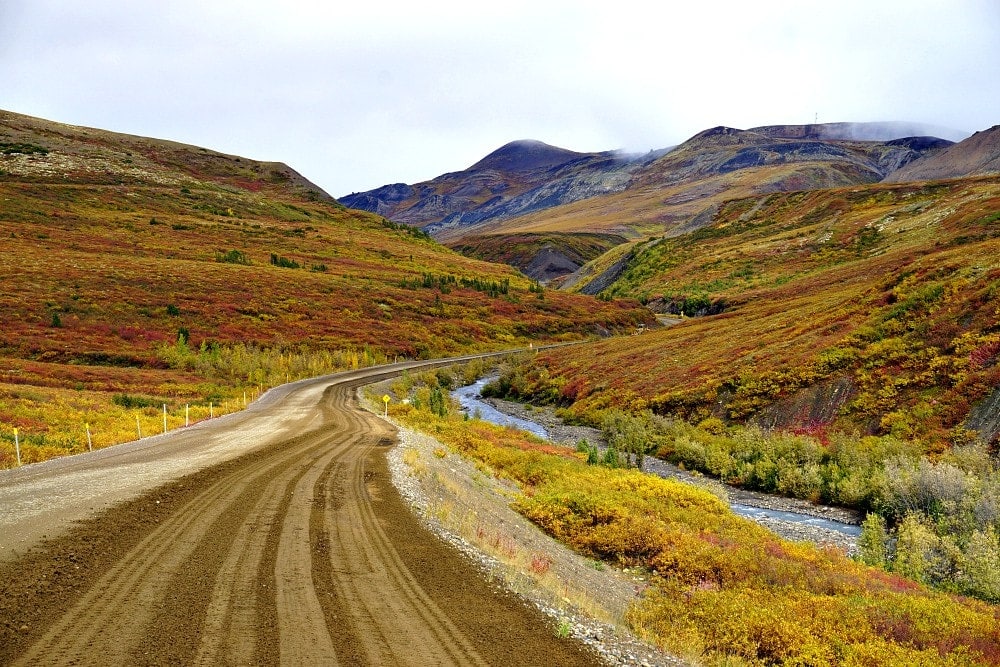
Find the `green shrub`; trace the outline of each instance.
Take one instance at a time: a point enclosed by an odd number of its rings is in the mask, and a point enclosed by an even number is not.
[[[275,253],[271,253],[270,258],[270,264],[283,268],[297,269],[302,267],[299,263],[291,259],[278,255]]]
[[[218,262],[245,265],[250,265],[251,261],[243,251],[233,249],[225,252],[220,251],[216,253],[216,261]]]
[[[157,406],[161,403],[158,399],[139,396],[122,393],[123,394],[115,394],[112,398],[112,403],[121,407],[128,409],[138,409]]]

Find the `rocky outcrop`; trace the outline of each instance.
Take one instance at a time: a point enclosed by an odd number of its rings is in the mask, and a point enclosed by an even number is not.
[[[577,271],[581,266],[612,248],[625,242],[625,237],[612,234],[582,233],[522,233],[506,235],[465,236],[459,242],[451,243],[451,247],[465,255],[493,262],[505,263],[514,266],[527,275],[543,283],[547,283]]]
[[[764,408],[752,421],[766,429],[801,427],[828,424],[834,420],[839,410],[853,396],[854,386],[850,378],[842,377],[819,383],[801,390]]]
[[[991,443],[1000,438],[1000,386],[989,395],[974,406],[964,424],[965,428],[978,432],[980,439],[987,443]]]
[[[583,287],[578,290],[581,294],[596,295],[611,285],[623,274],[634,255],[634,251],[630,251],[611,265],[611,266],[592,279]]]

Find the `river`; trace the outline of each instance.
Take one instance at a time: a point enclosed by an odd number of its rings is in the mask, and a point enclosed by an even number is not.
[[[752,505],[737,501],[729,503],[733,511],[773,528],[777,524],[787,523],[822,532],[831,531],[847,537],[849,543],[853,543],[861,531],[860,526],[808,513],[762,506],[763,502]],[[485,377],[472,384],[461,387],[451,392],[451,396],[459,402],[466,414],[500,425],[526,430],[544,439],[552,440],[548,431],[544,426],[529,419],[508,414],[481,400],[480,391],[493,377]],[[672,465],[656,459],[649,459],[648,471],[663,477],[669,477],[689,481]],[[784,498],[762,494],[751,494],[760,497],[768,497],[781,504],[796,502]],[[742,491],[741,496],[750,495]]]

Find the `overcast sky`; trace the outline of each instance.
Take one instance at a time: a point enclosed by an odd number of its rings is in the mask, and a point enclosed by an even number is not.
[[[415,182],[467,167],[507,141],[531,138],[578,151],[621,149],[644,152],[678,143],[703,129],[719,125],[743,128],[773,124],[845,121],[910,120],[970,132],[1000,123],[1000,0],[748,0],[670,3],[622,0],[599,2],[473,2],[355,0],[350,2],[167,0],[0,0],[0,108],[68,123],[180,141],[256,159],[284,161],[335,196],[394,182]]]

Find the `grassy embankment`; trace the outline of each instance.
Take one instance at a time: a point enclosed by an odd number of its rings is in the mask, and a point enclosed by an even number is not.
[[[1000,611],[982,602],[934,591],[905,578],[854,562],[837,552],[785,541],[733,513],[715,495],[671,480],[664,480],[633,470],[586,464],[585,455],[551,445],[518,431],[460,417],[444,398],[452,380],[448,370],[402,378],[394,387],[396,398],[409,397],[410,403],[392,402],[390,413],[407,424],[431,434],[490,473],[516,481],[522,489],[513,506],[548,533],[582,553],[618,566],[641,567],[653,574],[654,583],[626,618],[635,631],[678,655],[710,664],[912,665],[917,664],[1000,664]]]

